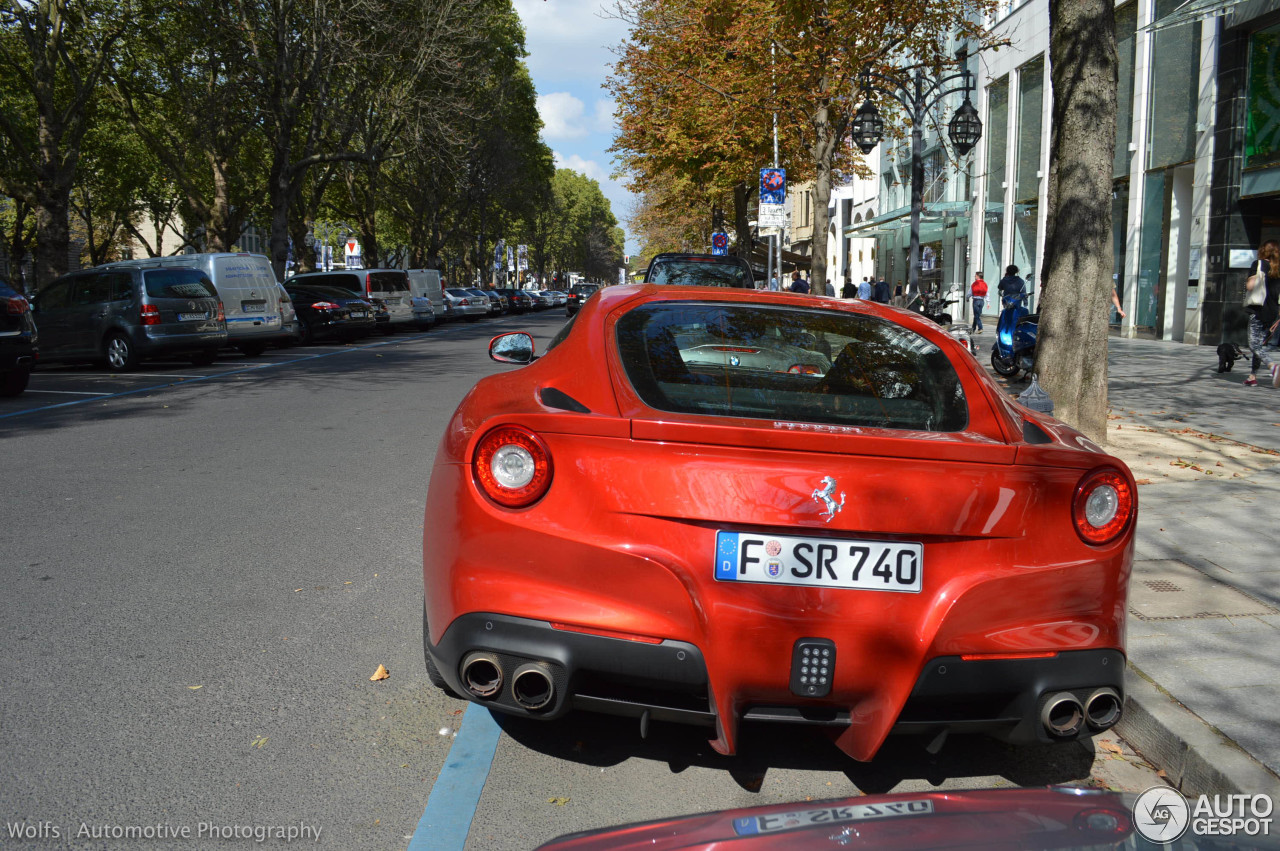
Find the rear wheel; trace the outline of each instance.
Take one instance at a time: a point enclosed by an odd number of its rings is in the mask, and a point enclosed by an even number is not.
[[[199,367],[208,366],[215,362],[217,355],[217,349],[206,349],[190,356],[190,362],[194,365]]]
[[[297,334],[298,342],[303,345],[309,345],[313,343],[314,339],[314,333],[308,321],[301,316],[297,316]]]
[[[112,371],[117,372],[129,371],[137,367],[138,361],[136,350],[129,338],[123,334],[116,332],[107,337],[104,348],[104,352],[108,368]]]
[[[445,692],[448,696],[461,699],[461,695],[457,694],[448,684],[441,675],[430,654],[426,649],[426,645],[429,640],[428,625],[424,611],[423,629],[424,647],[424,655],[428,678],[433,685]]]
[[[0,375],[0,397],[12,397],[20,395],[28,387],[30,372],[29,367],[17,367],[14,369]]]
[[[999,355],[997,351],[993,348],[991,356],[991,364],[993,369],[1002,376],[1009,377],[1015,376],[1019,372],[1019,368],[1016,362],[1010,358],[1004,358]]]
[[[252,342],[240,344],[236,347],[241,353],[248,357],[256,357],[261,355],[266,349],[266,343],[260,342]]]

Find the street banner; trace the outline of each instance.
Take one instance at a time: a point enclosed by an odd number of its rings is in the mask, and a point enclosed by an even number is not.
[[[517,264],[520,271],[528,271],[527,245],[522,244],[517,246]]]
[[[514,246],[507,246],[506,252],[507,254],[507,267],[509,271],[515,271]]]

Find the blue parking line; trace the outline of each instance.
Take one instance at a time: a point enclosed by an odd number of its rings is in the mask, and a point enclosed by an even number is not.
[[[461,727],[451,746],[443,766],[433,785],[426,807],[409,844],[408,851],[463,851],[479,800],[494,758],[501,731],[491,712],[472,702],[464,714]]]
[[[178,387],[211,379],[274,368],[378,347],[411,341],[417,338],[403,338],[398,340],[391,340],[345,349],[297,358],[292,360],[276,363],[268,363],[209,375],[190,378],[175,382],[168,382],[116,393],[97,396],[92,398],[27,409],[0,415],[0,420],[45,411],[93,402],[102,402],[109,399],[139,394],[161,389]]]

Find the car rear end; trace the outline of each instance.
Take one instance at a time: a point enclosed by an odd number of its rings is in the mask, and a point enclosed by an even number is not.
[[[412,296],[406,271],[396,269],[384,269],[382,270],[368,270],[363,273],[364,294],[367,298],[380,300],[387,309],[389,327],[392,331],[413,328],[418,323],[413,309]]]
[[[437,454],[424,520],[427,652],[450,688],[497,709],[553,718],[572,708],[713,726],[715,748],[733,753],[742,720],[818,724],[852,757],[870,760],[890,732],[983,731],[1014,742],[1065,741],[1107,728],[1118,719],[1123,697],[1125,601],[1137,492],[1127,468],[1070,429],[1008,403],[969,357],[937,327],[870,306],[812,308],[796,297],[766,295],[763,307],[717,291],[682,290],[675,303],[651,288],[621,288],[594,303],[558,346],[524,369],[484,380],[460,408]]]
[[[280,302],[280,288],[269,260],[263,255],[226,253],[222,254],[192,255],[192,261],[210,277],[223,303],[229,344],[252,356],[261,353],[267,346],[287,343],[293,339],[294,329],[286,327],[284,306]]]
[[[28,300],[5,280],[0,277],[0,396],[16,396],[26,389],[30,372],[35,366],[38,355],[36,347],[36,329]]]
[[[457,288],[449,288],[445,291],[451,296],[454,312],[460,317],[469,321],[475,321],[489,314],[490,304],[488,297],[481,294],[472,293],[469,289]]]
[[[325,339],[354,340],[371,334],[376,330],[377,310],[374,304],[341,287],[291,285],[288,289],[298,315],[305,324],[305,340]]]
[[[141,275],[141,285],[136,303],[136,325],[134,316],[121,317],[126,323],[126,329],[141,357],[152,357],[174,354],[211,354],[228,343],[230,337],[225,318],[225,306],[208,276],[201,270],[187,265],[174,268],[141,269],[134,272]]]
[[[580,308],[583,302],[597,291],[598,287],[591,285],[574,285],[567,294],[566,307],[566,316],[574,316]]]

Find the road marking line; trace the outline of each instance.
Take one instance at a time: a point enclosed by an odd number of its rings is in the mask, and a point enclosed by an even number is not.
[[[362,346],[355,348],[323,353],[280,363],[267,363],[252,367],[198,376],[173,376],[187,379],[182,381],[156,384],[88,399],[77,400],[22,410],[0,415],[1,420],[33,413],[83,404],[89,401],[122,397],[182,386],[214,378],[218,378],[294,364],[341,354],[348,352],[356,352],[408,341],[404,339],[398,341],[392,340]],[[173,374],[164,374],[168,377]]]
[[[434,783],[423,815],[419,822],[408,847],[408,851],[463,851],[501,734],[501,729],[490,711],[470,702],[464,715],[461,727],[451,746],[442,768]]]
[[[81,391],[38,390],[28,388],[23,392],[30,393],[65,394],[70,395],[108,396],[113,394],[99,392]]]

